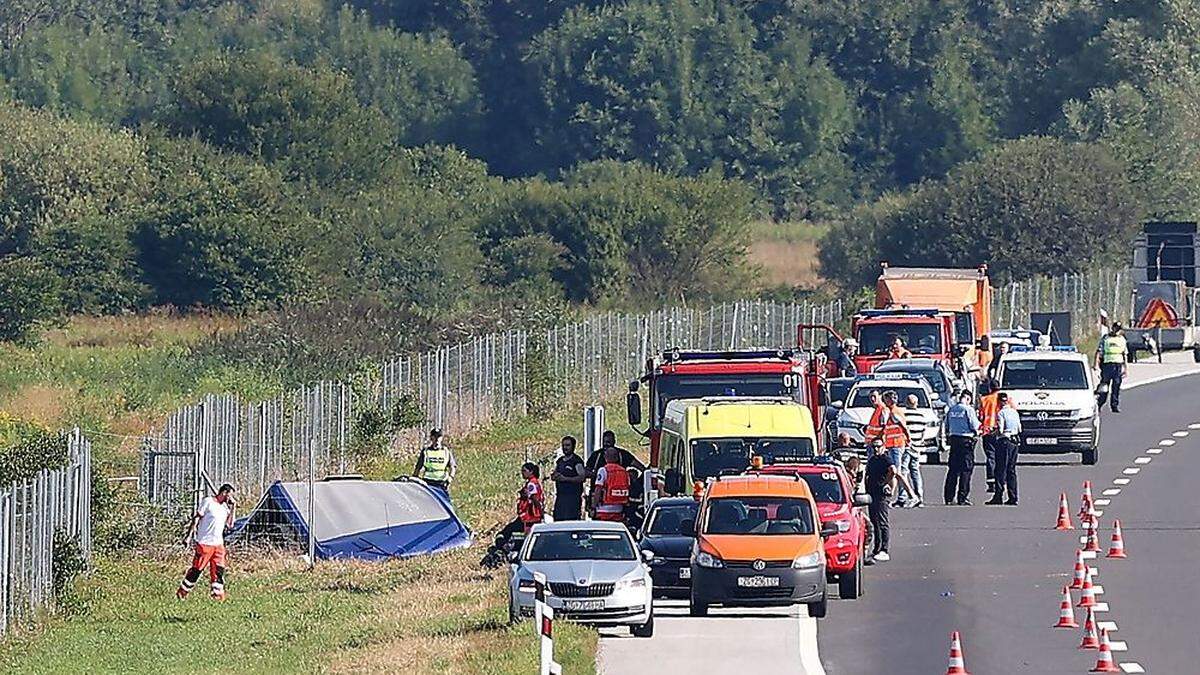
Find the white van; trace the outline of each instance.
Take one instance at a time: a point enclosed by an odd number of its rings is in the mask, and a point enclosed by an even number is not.
[[[1022,426],[1021,452],[1051,454],[1080,452],[1083,464],[1092,465],[1097,462],[1100,431],[1100,419],[1096,396],[1097,378],[1086,357],[1071,347],[1015,348],[1003,357],[998,367],[999,390],[1006,392],[1020,414]]]

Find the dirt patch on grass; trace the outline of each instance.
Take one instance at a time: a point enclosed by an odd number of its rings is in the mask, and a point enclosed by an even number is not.
[[[158,345],[191,343],[210,336],[235,331],[241,324],[241,320],[233,316],[207,313],[185,314],[164,310],[156,310],[147,314],[139,315],[96,317],[80,316],[72,318],[66,327],[48,333],[47,338],[53,343],[68,347],[149,347]]]
[[[41,424],[49,428],[58,428],[65,418],[76,392],[66,388],[43,385],[29,385],[21,388],[6,398],[0,399],[0,409],[15,417]]]

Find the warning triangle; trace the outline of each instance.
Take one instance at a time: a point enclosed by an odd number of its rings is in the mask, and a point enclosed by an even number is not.
[[[1172,306],[1160,298],[1152,298],[1137,320],[1137,328],[1153,328],[1157,327],[1170,328],[1177,327],[1179,320],[1178,314]]]

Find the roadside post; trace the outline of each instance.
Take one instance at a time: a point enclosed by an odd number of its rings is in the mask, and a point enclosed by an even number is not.
[[[604,406],[587,406],[584,411],[584,456],[585,460],[590,457],[592,453],[599,449],[601,445],[601,439],[605,425],[605,413]]]

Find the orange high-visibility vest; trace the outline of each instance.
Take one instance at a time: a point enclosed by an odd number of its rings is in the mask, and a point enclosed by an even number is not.
[[[980,432],[985,435],[990,433],[997,426],[999,407],[998,392],[994,392],[981,397],[980,404],[979,414],[981,426]]]
[[[890,448],[898,448],[907,446],[909,439],[904,412],[898,405],[889,409],[885,408],[888,413],[887,420],[883,427],[883,442],[885,447]]]

